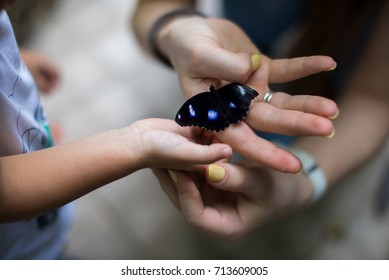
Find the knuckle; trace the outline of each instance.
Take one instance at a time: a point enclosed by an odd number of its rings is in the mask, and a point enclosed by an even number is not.
[[[251,75],[252,69],[249,63],[239,63],[237,66],[236,63],[233,67],[236,78],[239,82],[245,82],[249,77]]]
[[[193,69],[199,69],[203,66],[204,62],[203,58],[205,53],[207,53],[207,51],[200,45],[196,45],[198,46],[193,46],[189,51],[187,55],[188,63]]]

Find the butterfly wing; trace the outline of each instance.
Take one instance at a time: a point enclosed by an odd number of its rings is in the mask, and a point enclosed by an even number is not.
[[[251,102],[258,94],[256,91],[245,85],[237,83],[231,83],[215,91],[212,87],[210,92],[203,92],[194,96],[185,102],[179,110],[176,116],[175,121],[182,126],[194,126],[213,131],[222,131],[231,124],[237,123],[243,120],[246,116]]]
[[[243,120],[247,115],[251,102],[258,94],[255,90],[245,85],[238,83],[232,83],[218,89],[217,92],[220,98],[220,102],[223,103],[223,110],[228,119],[229,119],[230,123],[235,124]]]
[[[184,126],[194,126],[213,131],[220,131],[226,128],[230,123],[228,117],[224,114],[222,106],[218,100],[216,94],[208,92],[203,92],[194,96],[186,101],[179,110],[176,116],[175,120],[179,125]]]

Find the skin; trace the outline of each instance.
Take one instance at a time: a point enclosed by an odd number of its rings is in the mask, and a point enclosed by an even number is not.
[[[338,101],[341,114],[332,123],[328,121],[338,115],[336,103],[314,96],[290,96],[285,93],[275,93],[269,105],[260,102],[270,83],[283,82],[334,68],[334,63],[329,57],[317,56],[284,60],[273,60],[261,55],[261,66],[255,71],[250,65],[250,54],[259,52],[237,26],[227,20],[196,17],[174,19],[162,28],[157,41],[160,49],[171,61],[179,77],[184,96],[188,97],[199,90],[201,78],[219,84],[236,81],[243,82],[253,87],[262,94],[254,104],[244,122],[214,135],[222,142],[227,143],[246,158],[241,162],[235,163],[221,162],[217,163],[224,175],[212,182],[209,170],[203,174],[155,169],[155,173],[167,195],[180,211],[189,225],[222,238],[233,240],[242,237],[255,228],[307,206],[312,196],[312,186],[305,176],[284,173],[279,171],[296,173],[299,166],[279,148],[254,135],[251,129],[255,129],[294,135],[331,135],[331,140],[324,137],[303,137],[294,145],[311,154],[324,172],[330,189],[340,180],[364,164],[380,150],[389,133],[388,121],[389,117],[389,80],[387,76],[389,64],[389,55],[385,48],[389,42],[387,27],[389,23],[389,3],[385,3],[373,35],[356,66]],[[193,1],[161,1],[141,0],[133,18],[133,25],[140,42],[148,50],[145,39],[148,29],[158,15],[177,7],[194,5]]]
[[[144,119],[136,122],[124,128],[106,131],[68,143],[47,149],[16,155],[0,156],[0,223],[5,223],[29,219],[57,208],[111,182],[144,168],[170,168],[191,171],[204,171],[207,165],[216,161],[231,158],[232,150],[228,145],[219,143],[199,143],[201,131],[196,129],[179,127],[174,121],[159,119]],[[22,50],[21,57],[33,76],[40,91],[49,94],[59,83],[59,73],[55,66],[46,58],[39,53]]]
[[[165,24],[158,34],[157,43],[160,49],[170,60],[178,75],[184,96],[188,98],[199,92],[207,91],[209,83],[220,86],[228,82],[242,82],[256,89],[260,94],[252,103],[249,114],[245,121],[230,127],[216,135],[219,140],[229,145],[244,157],[277,170],[289,173],[299,173],[302,167],[300,161],[293,155],[270,142],[256,136],[252,129],[276,132],[282,131],[292,135],[316,135],[323,136],[330,135],[334,129],[332,122],[327,118],[337,114],[338,109],[336,103],[330,100],[315,96],[303,96],[293,97],[283,93],[277,93],[274,97],[274,105],[270,106],[261,102],[269,83],[284,82],[300,78],[323,71],[329,71],[337,65],[332,58],[324,56],[316,56],[288,59],[272,60],[262,54],[260,58],[260,67],[253,65],[252,54],[261,54],[247,36],[237,25],[225,20],[191,16],[189,17],[179,17]],[[145,49],[150,50],[147,41],[148,32],[156,19],[166,12],[179,7],[186,7],[193,5],[193,1],[158,1],[146,0],[139,2],[133,18],[134,31],[140,43]],[[235,34],[231,38],[228,34]]]
[[[60,76],[59,72],[57,68],[51,61],[41,54],[37,52],[30,51],[24,50],[20,50],[20,55],[22,59],[32,75],[34,79],[39,90],[43,93],[49,93],[53,91],[58,85],[60,80]]]
[[[161,167],[192,171],[205,170],[205,165],[223,159],[229,159],[232,154],[231,148],[224,144],[201,145],[196,143],[198,131],[194,129],[180,127],[174,121],[159,119],[147,119],[136,122],[125,128],[102,132],[79,140],[47,149],[24,154],[0,157],[0,222],[8,222],[30,218],[65,204],[113,181],[128,175],[142,168]]]
[[[182,128],[172,121],[161,119],[144,119],[136,122],[124,128],[107,131],[48,149],[18,155],[0,156],[0,223],[5,223],[28,219],[47,212],[74,200],[111,182],[144,168],[170,168],[191,171],[204,172],[206,165],[222,159],[229,159],[233,152],[227,144],[205,142],[199,143],[201,130],[190,128]],[[59,71],[47,58],[36,52],[21,50],[20,54],[22,59],[34,78],[38,88],[43,93],[49,93],[56,88],[60,80]]]

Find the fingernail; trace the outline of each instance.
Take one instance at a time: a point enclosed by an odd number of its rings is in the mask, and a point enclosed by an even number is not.
[[[301,175],[303,173],[304,169],[302,167],[301,170],[297,173],[295,174],[297,175]]]
[[[177,174],[173,171],[169,169],[168,168],[168,172],[170,177],[175,184],[178,182]]]
[[[330,139],[334,137],[335,133],[335,127],[332,132],[328,135],[327,134],[326,138]]]
[[[333,67],[328,70],[331,71],[335,69],[336,69],[337,65],[336,61]]]
[[[340,112],[339,109],[338,109],[335,115],[331,117],[329,117],[330,120],[334,120],[335,119],[339,116]]]
[[[224,158],[230,158],[232,156],[232,152],[231,148],[223,148],[222,153]]]
[[[215,164],[210,164],[212,165],[209,165],[207,170],[208,174],[208,179],[213,182],[219,182],[223,180],[225,176],[225,172],[224,168]]]
[[[252,62],[252,66],[253,70],[259,69],[258,68],[261,62],[261,56],[258,54],[253,54],[251,57]]]

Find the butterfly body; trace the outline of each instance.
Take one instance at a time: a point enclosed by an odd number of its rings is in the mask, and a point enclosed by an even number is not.
[[[247,115],[251,102],[258,94],[255,90],[245,85],[238,83],[232,83],[217,89],[213,86],[210,87],[210,91],[197,94],[185,102],[179,110],[176,116],[175,121],[182,126],[194,126],[215,132],[224,130],[226,128],[231,124],[236,124],[243,120]]]

